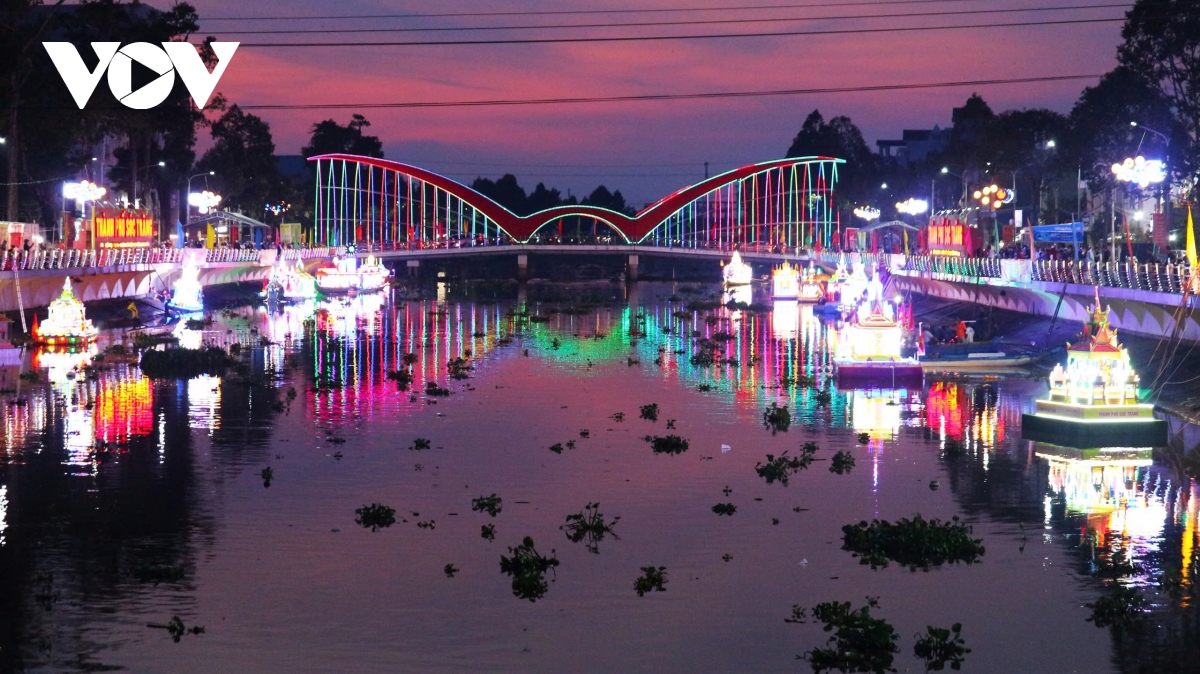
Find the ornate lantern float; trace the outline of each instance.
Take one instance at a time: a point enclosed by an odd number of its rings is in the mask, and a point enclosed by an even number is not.
[[[35,341],[48,346],[83,346],[94,342],[99,331],[85,315],[85,305],[74,295],[71,285],[71,281],[68,277],[64,282],[63,290],[59,297],[51,302],[47,319],[39,324],[35,324],[33,330]]]

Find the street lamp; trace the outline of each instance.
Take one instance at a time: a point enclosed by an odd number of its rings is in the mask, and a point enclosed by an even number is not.
[[[853,210],[855,216],[869,222],[880,217],[880,210],[870,206],[864,206],[862,207],[858,207]]]
[[[929,204],[925,200],[910,198],[905,201],[896,203],[896,208],[899,213],[907,215],[919,215],[929,211]]]
[[[1047,141],[1045,145],[1046,149],[1054,149],[1056,146],[1056,141],[1052,139],[1048,141]]]
[[[951,172],[947,167],[942,167],[941,174],[953,176],[959,178],[962,183],[962,197],[960,203],[965,207],[967,192],[967,182],[965,177],[966,176]]]
[[[1149,187],[1149,185],[1163,182],[1167,177],[1163,162],[1159,160],[1148,160],[1141,156],[1134,158],[1126,158],[1122,163],[1114,163],[1111,169],[1117,181],[1135,185],[1142,189]],[[1116,228],[1115,195],[1116,191],[1114,187],[1112,195],[1111,222],[1111,240],[1110,247],[1112,259],[1116,259],[1115,250]],[[1131,124],[1136,126],[1136,122]]]

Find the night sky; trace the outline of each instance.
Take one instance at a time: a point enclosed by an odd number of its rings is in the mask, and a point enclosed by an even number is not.
[[[1103,73],[1113,66],[1121,25],[1120,21],[1001,28],[678,41],[566,44],[334,47],[296,49],[240,48],[218,87],[230,101],[244,105],[484,100],[842,87]],[[513,171],[528,189],[541,180],[579,195],[602,183],[622,191],[637,206],[702,177],[706,159],[713,173],[783,155],[807,113],[818,107],[825,116],[849,115],[862,129],[873,150],[875,139],[898,137],[902,129],[949,125],[951,109],[977,89],[996,110],[1040,106],[1066,113],[1089,80],[1031,84],[777,97],[537,106],[363,110],[391,159],[417,164],[461,181]],[[930,0],[902,3],[811,0],[634,0],[465,2],[270,0],[194,0],[202,20],[201,34],[245,42],[384,41],[727,33],[1034,22],[1123,17],[1124,7],[1100,0]],[[547,25],[891,14],[879,18],[803,20],[774,23],[536,30],[270,35],[237,33],[255,30]],[[745,7],[789,5],[779,9],[668,13],[290,20],[216,18],[684,7]],[[271,124],[279,154],[298,154],[314,121],[331,118],[347,123],[353,110],[254,110]],[[1021,9],[1072,6],[1072,10],[1028,12]],[[940,14],[999,9],[1002,13]]]

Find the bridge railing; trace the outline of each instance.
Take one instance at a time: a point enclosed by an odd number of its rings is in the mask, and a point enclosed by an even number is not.
[[[947,280],[971,280],[1000,279],[1006,282],[1020,283],[1033,281],[1098,286],[1181,294],[1193,271],[1186,265],[1126,262],[1098,262],[1059,260],[1017,260],[986,258],[966,258],[960,257],[863,254],[864,263],[886,265],[891,272]],[[823,254],[822,261],[836,262],[838,254]]]
[[[339,249],[328,247],[318,247],[314,248],[294,249],[283,249],[281,259],[291,261],[333,256]]]
[[[114,249],[84,250],[66,249],[36,250],[11,249],[0,253],[0,271],[29,270],[51,270],[146,264],[164,264],[177,263],[181,260],[182,252],[176,249],[143,249]]]
[[[206,262],[258,262],[260,258],[260,251],[256,249],[213,248],[207,250],[206,257]]]

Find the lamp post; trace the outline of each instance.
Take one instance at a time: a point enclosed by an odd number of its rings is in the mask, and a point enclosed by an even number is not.
[[[1111,169],[1117,181],[1135,185],[1143,190],[1153,184],[1161,183],[1167,178],[1164,163],[1158,160],[1148,160],[1141,156],[1134,158],[1126,158],[1123,162],[1113,164]],[[1116,235],[1115,224],[1115,186],[1112,199],[1111,230],[1112,241],[1110,249],[1115,261],[1115,239]]]
[[[941,169],[941,174],[953,176],[959,178],[962,182],[962,197],[959,203],[965,206],[968,188],[966,178],[962,175],[950,171],[947,166]]]
[[[191,190],[190,186],[192,181],[195,177],[210,176],[215,175],[215,171],[208,171],[208,172],[196,174],[189,177],[187,181],[187,186],[185,202],[185,223],[190,220],[191,196]]]
[[[1130,126],[1134,128],[1138,128],[1156,135],[1164,141],[1165,148],[1164,161],[1164,179],[1161,186],[1160,199],[1162,211],[1166,217],[1168,230],[1172,221],[1172,217],[1173,207],[1170,194],[1171,188],[1171,183],[1169,171],[1170,152],[1171,138],[1166,134],[1140,124],[1136,121],[1131,121]]]

